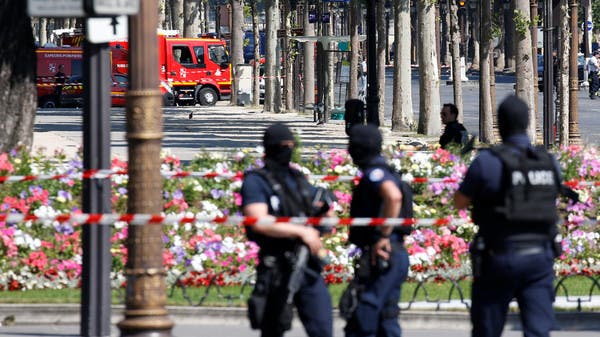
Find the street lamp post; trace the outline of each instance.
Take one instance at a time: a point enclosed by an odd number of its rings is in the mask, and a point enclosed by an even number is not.
[[[544,16],[544,34],[543,38],[544,52],[544,64],[546,65],[543,70],[543,78],[545,79],[543,85],[544,90],[543,103],[543,138],[545,147],[550,147],[555,142],[554,125],[554,108],[553,110],[554,76],[555,76],[553,66],[554,59],[552,54],[554,49],[553,44],[553,33],[554,29],[553,18],[553,12],[552,3],[548,3],[543,6]]]
[[[126,106],[129,171],[128,192],[128,212],[135,214],[156,214],[162,211],[162,177],[160,171],[160,156],[162,135],[162,102],[159,88],[156,27],[158,23],[158,8],[156,0],[141,0],[139,14],[130,18],[129,33],[130,53],[129,66],[130,70],[129,87]],[[166,301],[165,273],[162,256],[164,245],[162,239],[162,224],[148,224],[129,226],[127,242],[128,257],[125,272],[127,279],[125,317],[118,325],[122,336],[149,337],[161,337],[171,336],[172,322],[165,307]]]
[[[569,144],[580,144],[581,140],[578,125],[578,61],[579,40],[578,27],[578,0],[570,0],[570,10],[571,44],[571,48],[569,58],[570,63],[569,68],[569,78],[570,76],[569,85]]]
[[[376,11],[378,0],[367,1],[367,16],[366,20],[367,44],[367,93],[366,97],[367,105],[367,123],[379,126],[380,124],[378,110],[379,99],[378,94],[377,63],[377,42]]]

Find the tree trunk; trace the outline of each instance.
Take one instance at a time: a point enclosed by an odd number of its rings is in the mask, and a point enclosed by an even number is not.
[[[237,66],[244,63],[243,51],[244,37],[244,15],[243,10],[244,8],[242,0],[231,0],[232,16],[231,45],[230,43],[231,53],[230,60],[233,73],[232,74],[232,89],[230,99],[230,104],[237,105],[237,96],[239,88],[239,80],[237,72]]]
[[[505,58],[507,70],[510,72],[516,71],[516,50],[515,52],[516,45],[511,41],[515,41],[515,29],[514,14],[515,6],[514,2],[519,0],[514,0],[510,2],[510,3],[504,13],[505,23],[505,50]]]
[[[533,87],[533,68],[531,50],[531,32],[527,23],[530,19],[530,13],[529,0],[517,0],[515,12],[515,21],[520,23],[515,23],[516,51],[516,66],[515,70],[518,75],[516,78],[516,95],[524,101],[529,108],[529,118],[528,135],[533,143],[536,139],[536,117]]]
[[[159,11],[158,16],[159,28],[166,29],[167,29],[166,14],[166,1],[168,0],[159,0],[158,5],[158,9]]]
[[[507,32],[503,29],[501,29],[501,36],[498,36],[499,40],[497,48],[498,56],[496,62],[495,69],[498,71],[503,71],[505,67],[505,46],[506,36]],[[494,1],[494,8],[493,12],[498,14],[494,20],[497,27],[505,27],[505,13],[503,7],[503,3],[500,1]]]
[[[178,30],[181,33],[183,33],[184,29],[183,10],[184,12],[184,0],[170,0],[171,2],[171,15],[172,29]]]
[[[440,108],[439,78],[435,42],[435,27],[436,21],[434,4],[428,0],[417,0],[418,21],[419,67],[419,81],[420,97],[419,114],[418,133],[430,136],[436,136],[440,134],[441,122],[439,115]]]
[[[304,70],[304,84],[304,112],[307,112],[306,108],[314,106],[315,100],[315,94],[314,90],[315,86],[315,46],[313,42],[305,42],[304,45],[303,64]],[[314,24],[308,22],[309,6],[304,6],[304,36],[315,36],[315,29]]]
[[[358,71],[359,47],[358,27],[360,20],[361,5],[359,0],[351,0],[350,7],[349,23],[350,41],[351,48],[350,57],[349,83],[348,98],[353,99],[358,97],[358,77],[359,69]]]
[[[48,42],[47,27],[47,22],[48,22],[47,18],[39,18],[38,35],[39,46],[42,47]]]
[[[454,0],[449,0],[450,14],[450,23],[449,28],[451,39],[452,67],[453,93],[454,103],[457,107],[459,111],[463,112],[462,75],[461,77],[462,69],[460,51],[460,46],[461,40],[458,13],[458,7]],[[462,124],[464,113],[459,113],[458,119]]]
[[[34,50],[34,41],[31,20],[26,11],[27,1],[0,0],[0,26],[0,52],[0,131],[0,154],[22,145],[27,151],[31,148],[33,137],[33,127],[37,104],[35,80],[36,58]]]
[[[479,137],[480,141],[489,144],[494,142],[495,138],[493,130],[492,99],[491,101],[491,88],[489,84],[491,83],[490,74],[492,70],[490,60],[492,56],[490,52],[492,50],[491,45],[491,22],[492,18],[491,7],[491,0],[482,0],[481,5],[480,34],[481,40],[479,45],[480,49],[480,62],[479,66],[480,70],[479,87],[480,100],[479,113]]]
[[[396,131],[401,130],[408,130],[414,123],[412,104],[412,93],[411,44],[411,31],[405,27],[411,27],[410,0],[394,0],[394,34],[395,38],[394,43],[394,87],[392,119],[392,130]]]
[[[481,20],[479,12],[479,7],[473,11],[473,20],[471,37],[473,42],[473,58],[472,63],[473,67],[478,67],[480,63],[480,45],[481,35],[478,31],[480,26],[480,22]],[[483,2],[487,0],[481,0],[479,4],[481,7]]]
[[[183,15],[184,22],[183,25],[183,37],[194,38],[198,37],[199,11],[198,9],[199,5],[199,0],[185,0],[184,4]]]
[[[378,87],[378,94],[379,98],[378,107],[378,114],[381,128],[385,125],[385,92],[386,54],[386,42],[388,37],[386,33],[386,24],[385,1],[379,1],[376,8],[377,16],[377,37],[378,35],[377,44],[377,63],[379,66],[377,67]]]
[[[449,6],[448,0],[445,0],[446,4],[445,9],[443,15],[443,22],[444,26],[443,33],[443,64],[448,66],[452,63],[451,54],[451,42],[452,44],[450,31],[451,19],[451,12]]]
[[[558,52],[559,62],[558,67],[559,75],[558,73],[559,82],[557,88],[558,102],[558,112],[559,120],[557,120],[559,136],[559,142],[561,146],[569,146],[569,58],[571,46],[570,41],[570,19],[569,8],[567,0],[560,0],[560,11],[558,28],[558,41],[562,41],[558,45]]]
[[[284,6],[284,21],[283,21],[286,34],[283,50],[284,52],[283,59],[285,75],[284,80],[284,88],[285,112],[294,112],[294,97],[293,93],[294,77],[294,63],[296,57],[292,49],[292,45],[288,37],[291,36],[291,22],[292,10],[288,1],[285,1]]]
[[[266,3],[266,22],[265,45],[266,52],[265,63],[265,86],[264,109],[265,112],[272,112],[279,113],[280,111],[281,105],[276,102],[277,96],[277,92],[280,91],[279,78],[277,78],[279,62],[277,55],[277,42],[278,44],[277,32],[279,25],[279,0],[268,0]]]
[[[260,101],[260,48],[259,21],[256,5],[256,1],[250,1],[251,14],[252,18],[252,25],[254,44],[254,51],[253,74],[253,106],[258,106]]]
[[[326,121],[328,120],[334,107],[334,95],[335,81],[334,70],[333,53],[324,50],[335,50],[331,42],[327,44],[323,44],[324,48],[323,58],[326,75],[324,79],[325,84],[324,95],[324,110]],[[322,27],[324,33],[321,35],[334,36],[333,27],[333,15],[331,15],[329,23],[324,23]],[[325,5],[323,11],[325,13]]]

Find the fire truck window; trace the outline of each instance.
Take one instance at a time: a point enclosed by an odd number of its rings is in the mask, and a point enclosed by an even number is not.
[[[194,52],[195,52],[199,67],[203,68],[206,66],[205,61],[205,56],[204,47],[202,46],[195,46],[194,48]]]
[[[190,51],[188,47],[186,46],[173,46],[173,53],[175,61],[183,65],[189,65],[193,64],[192,56]]]
[[[214,62],[218,64],[228,63],[229,61],[225,48],[223,45],[213,45],[208,47],[209,51],[209,58]]]
[[[128,79],[126,76],[120,75],[115,75],[116,86],[117,84],[120,88],[121,87],[127,88],[128,84]]]

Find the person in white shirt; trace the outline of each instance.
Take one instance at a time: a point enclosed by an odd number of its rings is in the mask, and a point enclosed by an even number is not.
[[[600,58],[600,50],[593,51],[593,56],[589,59],[588,63],[588,67],[589,75],[588,77],[590,82],[589,89],[589,96],[591,100],[595,99],[598,95],[598,91],[600,87],[600,83],[598,75],[598,71],[600,70],[600,63],[597,58]]]

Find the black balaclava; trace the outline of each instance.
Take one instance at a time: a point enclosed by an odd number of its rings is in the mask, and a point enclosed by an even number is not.
[[[504,141],[509,136],[516,134],[521,134],[526,133],[529,121],[529,109],[526,103],[516,96],[512,95],[506,98],[500,105],[498,111],[498,124],[500,135]]]
[[[349,143],[348,150],[354,163],[361,168],[364,168],[369,162],[373,158],[381,154],[382,138],[381,134],[376,126],[370,124],[368,125],[356,125],[351,128],[349,132]]]
[[[281,123],[275,123],[266,129],[263,138],[263,143],[265,150],[265,159],[278,165],[284,167],[289,166],[293,152],[293,148],[280,144],[285,141],[295,141],[294,135],[288,127]]]

